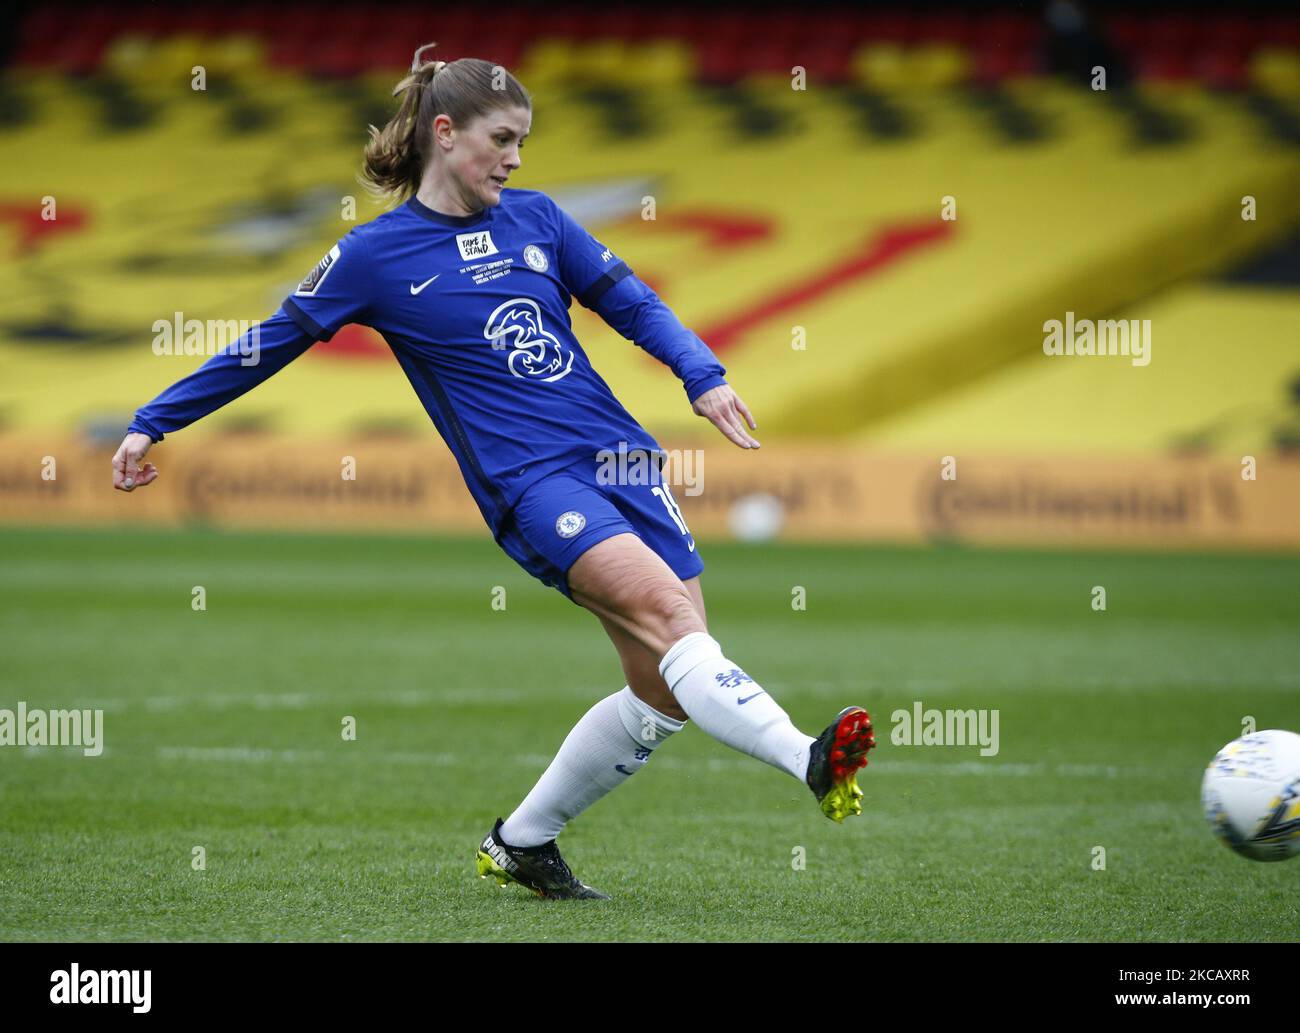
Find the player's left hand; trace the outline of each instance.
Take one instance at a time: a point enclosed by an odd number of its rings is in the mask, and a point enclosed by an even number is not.
[[[153,442],[148,435],[137,432],[127,434],[113,459],[113,485],[115,489],[129,492],[138,487],[146,486],[158,477],[158,471],[152,463],[146,463],[141,466],[141,461]]]
[[[745,427],[747,421],[750,429],[756,429],[757,425],[745,404],[729,385],[723,384],[702,394],[692,404],[693,412],[708,419],[727,437],[738,446],[744,448],[760,448],[760,443],[749,434]]]

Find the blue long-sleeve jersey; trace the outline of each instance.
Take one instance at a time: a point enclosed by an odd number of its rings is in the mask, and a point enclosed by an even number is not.
[[[594,369],[573,332],[568,309],[574,296],[625,337],[667,364],[683,383],[689,401],[724,382],[725,370],[710,351],[621,260],[542,192],[507,188],[498,205],[465,217],[436,213],[415,198],[346,234],[272,316],[257,326],[259,361],[245,365],[249,342],[240,339],[137,411],[129,429],[159,441],[243,394],[349,322],[368,325],[383,335],[455,458],[491,530],[499,537],[503,518],[529,485],[549,473],[607,449],[660,449],[654,438],[628,413]]]

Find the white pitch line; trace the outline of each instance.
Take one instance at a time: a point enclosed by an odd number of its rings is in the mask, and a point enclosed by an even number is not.
[[[1010,763],[972,760],[946,763],[903,760],[892,760],[873,764],[863,777],[873,779],[884,776],[995,777],[1027,778],[1042,777],[1083,778],[1144,778],[1185,770],[1176,766],[1164,767],[1088,764]],[[347,744],[342,744],[335,750],[274,749],[243,746],[218,747],[174,746],[157,746],[157,756],[167,760],[228,763],[327,763],[349,757]],[[364,757],[366,761],[381,764],[402,764],[447,767],[472,767],[481,763],[481,756],[443,752],[385,751]],[[742,757],[685,758],[662,756],[651,759],[654,765],[672,770],[707,771],[757,770],[758,761]],[[550,764],[552,757],[542,754],[520,754],[509,759],[511,763],[520,767],[542,768]]]
[[[140,709],[156,714],[188,709],[215,710],[296,711],[329,707],[348,713],[371,704],[413,708],[446,706],[531,704],[539,701],[539,694],[528,690],[479,687],[449,690],[419,689],[360,689],[352,693],[211,693],[198,688],[192,693],[133,697],[105,697],[74,699],[63,705],[115,713]],[[888,705],[880,703],[881,696],[893,697],[894,705],[937,693],[949,700],[967,698],[977,690],[967,687],[958,691],[957,683],[917,679],[878,685],[868,680],[790,682],[764,681],[775,697],[789,701],[804,693],[853,692],[874,713],[890,713]],[[1054,695],[1067,695],[1080,690],[1111,690],[1129,692],[1168,687],[1171,678],[1163,675],[1150,680],[1127,678],[1072,678],[1069,683],[1051,690]],[[572,686],[565,693],[546,692],[547,701],[577,705],[596,701],[611,691],[609,686]],[[1003,682],[986,686],[978,693],[986,702],[1003,698],[1000,694],[1010,694],[1012,706],[1021,697],[1020,689],[1032,687],[1042,692],[1042,683]],[[1300,678],[1293,674],[1254,675],[1255,691],[1300,691]],[[1183,688],[1219,688],[1220,681],[1195,683],[1190,679],[1177,682]]]
[[[117,697],[87,697],[68,702],[69,707],[97,709],[113,712],[140,709],[162,713],[187,708],[218,710],[244,709],[267,710],[302,710],[315,707],[361,708],[369,704],[393,706],[429,707],[475,704],[505,705],[538,701],[538,694],[520,690],[503,690],[492,688],[473,688],[457,690],[377,690],[363,689],[344,695],[339,693],[317,694],[302,692],[276,694],[270,693],[238,694],[206,692],[200,689],[189,695],[177,694],[131,698]],[[577,704],[589,699],[594,701],[609,693],[602,689],[583,690],[577,687],[571,696],[564,696]]]

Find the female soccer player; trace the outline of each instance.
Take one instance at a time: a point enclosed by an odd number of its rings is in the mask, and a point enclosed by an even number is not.
[[[394,93],[402,98],[396,115],[382,130],[371,127],[363,174],[370,187],[404,203],[346,234],[258,329],[261,361],[248,366],[239,341],[139,410],[113,460],[114,487],[128,492],[152,483],[158,470],[143,460],[151,444],[237,398],[349,322],[368,324],[384,336],[455,459],[498,544],[528,572],[598,616],[618,653],[629,684],[594,705],[569,733],[552,763],[507,820],[498,819],[475,854],[478,875],[519,883],[544,897],[605,898],[575,878],[558,851],[555,839],[568,822],[643,766],[656,748],[690,719],[721,742],[804,780],[831,819],[862,813],[856,775],[874,741],[869,715],[860,707],[845,708],[816,739],[797,730],[784,710],[708,635],[699,578],[703,562],[667,484],[603,484],[601,458],[620,452],[662,454],[658,444],[617,401],[573,335],[568,313],[571,296],[674,370],[693,408],[739,447],[757,449],[756,424],[711,352],[624,263],[540,191],[505,188],[531,126],[531,97],[507,70],[480,59],[422,62],[423,46]]]

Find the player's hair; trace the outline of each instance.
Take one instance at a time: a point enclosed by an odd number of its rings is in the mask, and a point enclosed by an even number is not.
[[[432,152],[433,119],[439,114],[446,114],[457,127],[467,126],[474,118],[502,108],[518,106],[531,110],[531,97],[514,76],[501,65],[477,58],[462,58],[452,61],[422,61],[423,53],[438,44],[430,43],[416,49],[409,74],[398,83],[392,94],[402,97],[397,113],[382,129],[369,126],[370,140],[365,149],[361,181],[376,194],[399,201],[415,193]]]

